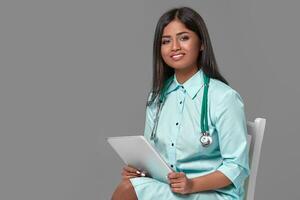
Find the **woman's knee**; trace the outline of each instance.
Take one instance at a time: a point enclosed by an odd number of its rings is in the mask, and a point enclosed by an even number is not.
[[[127,193],[130,192],[135,192],[134,189],[134,187],[132,185],[130,180],[123,180],[120,184],[121,187],[123,191]]]
[[[126,199],[131,200],[137,200],[137,197],[134,188],[131,183],[130,180],[123,180],[117,187],[112,197],[112,200]]]

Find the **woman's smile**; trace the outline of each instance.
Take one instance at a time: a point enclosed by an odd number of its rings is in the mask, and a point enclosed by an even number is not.
[[[178,69],[180,71],[184,70],[185,71],[189,71],[193,72],[197,71],[197,61],[200,50],[201,42],[196,33],[188,29],[183,23],[178,20],[173,20],[164,28],[163,33],[161,40],[161,54],[163,59],[167,65],[175,70],[175,73]]]
[[[178,53],[180,54],[175,54],[170,57],[175,61],[178,61],[182,59],[184,56],[184,54],[182,53]]]

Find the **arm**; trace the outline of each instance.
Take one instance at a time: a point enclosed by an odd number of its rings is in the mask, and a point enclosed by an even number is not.
[[[191,189],[190,193],[200,192],[202,191],[213,190],[225,187],[231,184],[233,184],[232,183],[229,178],[219,171],[216,171],[209,174],[191,179],[192,184],[190,185],[192,186]]]
[[[205,191],[206,190],[213,190],[225,187],[231,184],[236,188],[241,187],[244,180],[248,175],[249,171],[248,162],[248,151],[246,135],[247,133],[246,122],[243,103],[241,97],[234,91],[229,91],[223,96],[213,112],[215,115],[213,120],[218,133],[220,150],[221,155],[223,160],[221,165],[213,172],[209,174],[191,179],[188,179],[183,172],[177,173],[170,173],[169,178],[170,184],[173,191],[183,194]]]
[[[223,159],[221,166],[216,169],[221,172],[230,179],[236,189],[243,186],[243,182],[249,174],[249,151],[247,141],[247,128],[246,119],[244,111],[244,106],[241,96],[235,91],[233,90],[225,93],[221,103],[218,104],[215,111],[215,121],[214,123],[218,133],[220,150],[221,155]]]
[[[153,127],[154,127],[154,120],[155,116],[157,109],[156,111],[156,107],[153,103],[152,105],[147,106],[145,112],[146,112],[144,128],[144,134],[145,138],[149,141],[151,141],[150,139]],[[152,94],[151,92],[148,96],[148,100],[147,100],[148,102],[151,98]]]
[[[185,173],[181,172],[177,173],[170,173],[168,177],[169,177],[169,181],[172,191],[178,193],[182,194],[186,194],[200,192],[210,190],[214,190],[216,189],[225,187],[231,184],[232,184],[231,180],[221,172],[220,171],[216,171],[209,174],[202,176],[190,179],[186,177]]]

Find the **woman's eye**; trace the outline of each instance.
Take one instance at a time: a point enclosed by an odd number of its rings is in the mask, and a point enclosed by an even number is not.
[[[162,44],[166,44],[170,41],[167,40],[162,40]]]
[[[188,40],[190,38],[188,36],[185,36],[181,37],[181,40]]]

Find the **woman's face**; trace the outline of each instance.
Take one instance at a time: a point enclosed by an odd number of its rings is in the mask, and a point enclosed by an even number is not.
[[[176,19],[172,21],[164,28],[162,37],[161,52],[162,57],[165,63],[176,70],[191,70],[197,68],[197,59],[199,54],[201,42],[199,38],[196,33],[186,28],[183,23]]]

